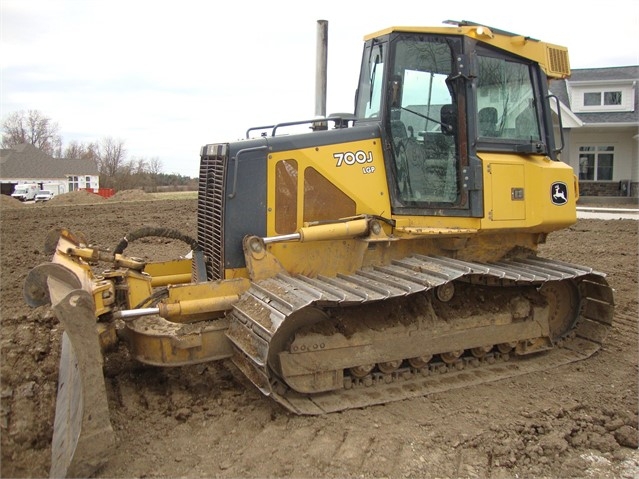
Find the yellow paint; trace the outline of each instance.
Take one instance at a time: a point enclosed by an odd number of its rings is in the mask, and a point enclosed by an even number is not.
[[[368,221],[365,219],[358,219],[356,220],[309,226],[305,226],[299,229],[302,242],[341,239],[347,239],[362,235],[366,233],[368,228]]]
[[[231,309],[233,305],[238,301],[240,295],[234,295],[222,296],[215,293],[211,296],[206,298],[190,300],[185,300],[175,303],[161,303],[159,306],[159,313],[163,318],[178,322],[189,322],[194,320],[209,319],[216,316],[214,313],[222,313]]]
[[[243,293],[249,288],[249,281],[243,278],[219,281],[187,284],[168,287],[169,297],[159,305],[161,316],[174,322],[184,323],[217,317],[225,311],[229,310],[239,297]]]
[[[158,366],[178,366],[228,358],[233,354],[231,344],[225,334],[229,322],[224,318],[213,321],[204,321],[195,325],[187,326],[157,317],[143,317],[126,323],[125,331],[131,356],[143,363]]]
[[[493,221],[526,220],[526,210],[525,195],[526,191],[525,184],[524,165],[515,163],[492,163],[488,165],[486,178],[490,184],[490,188],[488,191],[492,193],[487,199],[488,216]]]
[[[312,276],[319,274],[333,275],[342,272],[352,272],[366,264],[382,264],[389,259],[420,250],[424,254],[438,254],[497,259],[515,246],[534,249],[546,233],[567,227],[576,221],[576,199],[578,194],[572,169],[566,164],[552,160],[542,155],[518,155],[510,153],[480,153],[483,175],[483,218],[427,215],[391,215],[385,169],[379,140],[365,140],[344,144],[274,153],[269,156],[268,173],[268,211],[267,226],[268,236],[276,236],[274,214],[277,207],[275,191],[275,164],[282,160],[295,160],[298,166],[296,205],[298,232],[307,231],[300,227],[303,220],[305,183],[303,173],[307,167],[313,167],[346,196],[355,202],[357,214],[379,215],[395,221],[395,229],[380,221],[384,231],[379,247],[374,248],[363,238],[337,234],[333,225],[321,225],[317,235],[304,234],[303,242],[293,241],[268,244],[269,257],[277,261],[270,262],[255,257],[249,267],[251,279],[268,277],[282,270]],[[564,205],[552,204],[552,184],[562,182],[567,186],[568,200]],[[370,151],[371,161],[362,164],[339,162],[344,152],[363,152],[362,161]],[[373,166],[374,170],[362,170],[363,166]],[[325,204],[326,211],[331,211],[331,204]]]
[[[295,160],[298,165],[298,194],[297,223],[299,229],[304,223],[303,213],[304,184],[303,177],[306,168],[313,168],[325,177],[348,196],[355,201],[357,214],[367,214],[385,216],[390,216],[390,205],[384,165],[383,153],[381,147],[381,140],[375,139],[282,152],[277,152],[269,155],[267,173],[268,177],[267,200],[268,204],[267,219],[267,236],[279,235],[275,228],[275,169],[277,162],[284,160]],[[357,158],[362,162],[352,161],[349,154],[345,159],[343,155],[350,153],[354,155],[361,151]],[[330,204],[325,207],[330,210]]]
[[[152,294],[151,281],[151,276],[132,270],[126,270],[125,277],[128,290],[127,300],[128,304],[127,305],[130,310],[136,307],[148,298]]]
[[[483,161],[485,214],[481,222],[480,230],[487,232],[498,230],[516,230],[532,232],[549,232],[567,227],[576,222],[576,206],[577,192],[575,186],[574,173],[571,167],[562,162],[554,161],[542,155],[517,156],[513,154],[480,153]],[[568,190],[567,202],[562,205],[552,204],[552,185],[556,182],[564,182]],[[511,198],[512,188],[523,188],[524,201]]]
[[[147,263],[144,268],[144,272],[150,275],[153,278],[151,283],[153,287],[163,286],[171,284],[177,284],[190,283],[192,276],[192,259],[177,260],[161,262]]]

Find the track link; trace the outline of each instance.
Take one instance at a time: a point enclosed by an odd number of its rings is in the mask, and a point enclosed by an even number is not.
[[[314,278],[281,274],[271,278],[253,283],[232,310],[227,334],[234,347],[233,362],[265,395],[270,396],[294,413],[313,415],[390,402],[502,379],[552,368],[589,357],[599,349],[611,325],[614,308],[612,291],[603,274],[586,267],[535,257],[509,260],[488,264],[464,261],[443,257],[415,255],[394,262],[390,265],[361,270],[351,275],[340,275],[331,278],[319,276]],[[289,346],[295,332],[322,319],[315,312],[364,305],[396,298],[406,298],[436,288],[445,291],[447,285],[457,280],[473,284],[510,287],[515,286],[544,286],[569,279],[576,287],[579,296],[577,318],[572,328],[549,351],[524,357],[495,352],[481,358],[463,357],[448,363],[432,361],[422,368],[402,367],[389,373],[373,372],[360,378],[346,375],[331,379],[344,383],[336,390],[311,394],[301,394],[288,387],[273,367],[279,353]]]

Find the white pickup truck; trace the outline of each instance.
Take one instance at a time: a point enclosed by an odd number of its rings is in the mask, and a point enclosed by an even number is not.
[[[39,190],[36,195],[35,197],[35,201],[36,203],[40,202],[44,202],[49,200],[54,197],[54,195],[53,191],[47,190]]]

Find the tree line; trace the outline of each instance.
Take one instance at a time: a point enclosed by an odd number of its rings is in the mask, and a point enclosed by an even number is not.
[[[138,157],[128,158],[124,140],[111,137],[104,137],[98,141],[88,142],[71,141],[64,147],[58,124],[37,110],[11,112],[2,122],[2,147],[9,149],[24,143],[31,144],[54,158],[93,160],[97,164],[101,187],[119,190],[138,188],[153,189],[157,187],[170,186],[188,186],[195,187],[197,180],[186,176],[163,173],[162,161],[157,157],[150,158]]]

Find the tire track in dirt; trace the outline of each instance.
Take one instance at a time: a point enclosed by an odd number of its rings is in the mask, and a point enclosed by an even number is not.
[[[617,312],[614,317],[612,330],[606,339],[603,347],[610,348],[615,348],[624,349],[630,347],[636,347],[639,340],[639,324],[637,318],[637,314],[626,313]]]

